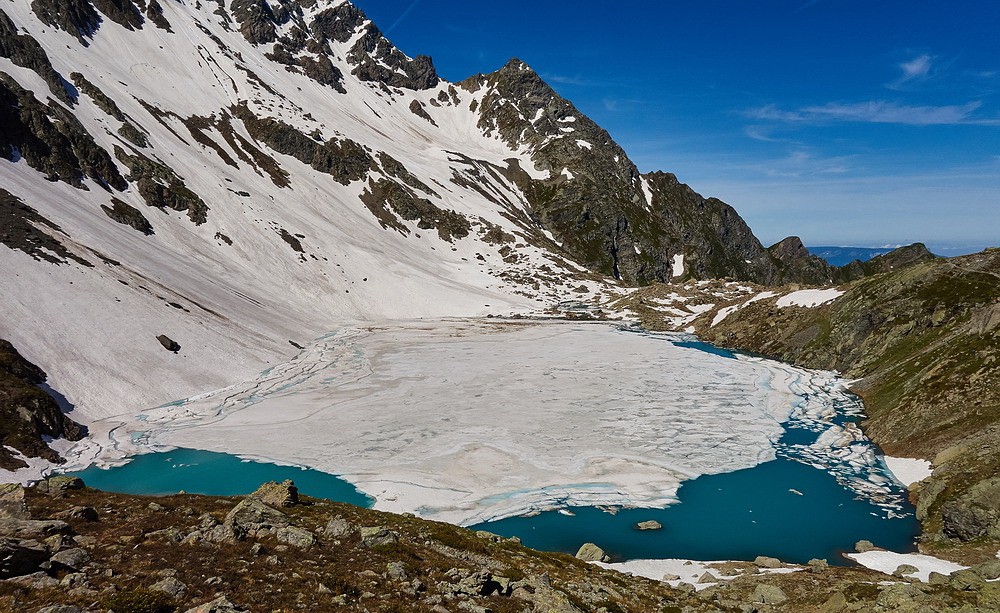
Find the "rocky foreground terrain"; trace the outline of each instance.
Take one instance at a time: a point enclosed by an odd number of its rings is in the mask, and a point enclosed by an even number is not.
[[[0,610],[69,613],[80,611],[222,613],[253,611],[394,611],[543,612],[818,611],[993,611],[1000,607],[1000,581],[1000,560],[994,559],[948,576],[934,573],[923,583],[859,568],[831,567],[819,559],[795,572],[774,573],[785,566],[773,559],[760,557],[753,563],[724,563],[706,572],[696,586],[682,583],[675,589],[665,583],[608,570],[563,554],[538,552],[521,546],[518,541],[450,525],[299,496],[292,482],[268,483],[247,497],[234,498],[182,495],[155,498],[106,493],[86,488],[78,478],[53,477],[27,489],[15,484],[0,486]]]

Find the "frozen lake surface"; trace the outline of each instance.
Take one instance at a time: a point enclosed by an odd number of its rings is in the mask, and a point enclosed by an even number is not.
[[[77,467],[93,461],[107,466],[134,454],[179,447],[214,451],[308,467],[340,476],[376,500],[374,507],[468,525],[532,512],[577,506],[613,506],[659,508],[676,501],[679,484],[698,476],[737,472],[784,456],[824,471],[851,497],[860,497],[884,517],[905,511],[905,493],[849,418],[861,408],[831,373],[802,370],[777,362],[714,350],[681,335],[651,335],[595,323],[470,321],[426,321],[344,329],[315,341],[293,360],[269,370],[250,381],[146,411],[135,417],[95,423],[91,432],[107,432],[75,450]]]

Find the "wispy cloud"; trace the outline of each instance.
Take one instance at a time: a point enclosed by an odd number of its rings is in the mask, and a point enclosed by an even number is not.
[[[914,58],[909,61],[901,63],[899,66],[903,73],[901,77],[904,80],[913,80],[927,77],[930,73],[933,59],[930,55],[924,54]]]
[[[945,74],[954,60],[942,62],[940,58],[926,53],[921,53],[897,64],[898,74],[897,79],[885,84],[886,88],[893,90],[907,90],[915,88],[927,82],[936,81]]]
[[[815,175],[843,174],[850,171],[849,156],[823,157],[803,149],[798,149],[790,153],[785,157],[765,163],[757,167],[766,175],[772,177],[799,177]]]
[[[645,100],[634,98],[605,98],[601,101],[605,109],[610,112],[617,112],[625,110],[636,105],[641,105],[646,103]]]
[[[979,101],[972,101],[963,105],[943,105],[939,106],[905,105],[887,101],[867,101],[854,103],[833,102],[822,105],[809,106],[794,110],[784,110],[772,104],[748,110],[744,114],[751,119],[803,123],[826,123],[836,121],[848,122],[914,125],[952,125],[961,124],[1000,125],[1000,118],[976,118],[973,113],[983,104]]]
[[[751,139],[766,142],[779,142],[780,139],[772,137],[767,129],[758,125],[751,125],[744,128],[744,135]]]
[[[544,80],[550,83],[583,87],[602,87],[610,85],[608,82],[590,79],[584,77],[547,73],[540,74]]]

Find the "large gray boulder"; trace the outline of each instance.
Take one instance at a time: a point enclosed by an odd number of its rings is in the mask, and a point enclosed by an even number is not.
[[[375,526],[371,527],[363,527],[360,529],[361,539],[361,544],[366,547],[371,547],[386,546],[398,542],[399,538],[398,533],[383,526]]]
[[[272,534],[279,528],[290,526],[290,521],[287,515],[267,505],[255,498],[248,497],[235,506],[227,515],[222,526],[224,531],[235,540],[244,540],[249,537],[255,537],[259,535]]]
[[[27,519],[30,517],[27,505],[25,499],[25,490],[19,483],[5,483],[0,485],[0,517],[5,517],[21,519]]]
[[[166,577],[150,586],[150,590],[163,593],[175,600],[179,599],[187,592],[187,585],[173,577]]]
[[[68,533],[71,529],[66,522],[59,520],[39,520],[4,518],[0,518],[0,536],[19,538],[44,538],[57,534]]]
[[[325,526],[324,533],[327,537],[334,538],[340,538],[346,536],[355,531],[355,528],[345,519],[339,515],[330,519]]]
[[[610,558],[603,549],[593,543],[587,543],[582,544],[575,556],[578,559],[590,562],[597,561],[608,562]]]
[[[777,558],[765,556],[757,556],[754,561],[755,565],[761,568],[770,568],[768,569],[780,568],[782,565],[781,561]]]
[[[35,572],[49,557],[49,549],[43,544],[34,540],[7,538],[0,537],[0,579],[21,576]]]
[[[224,595],[207,603],[189,609],[184,613],[248,613],[249,609],[246,609],[233,603]]]
[[[87,551],[81,548],[73,548],[60,551],[52,556],[49,561],[53,569],[58,569],[81,570],[90,561],[91,557]]]
[[[281,483],[272,481],[263,483],[258,489],[249,495],[250,498],[254,498],[271,507],[291,507],[298,503],[298,489],[291,480],[286,480]]]
[[[81,489],[85,486],[83,480],[77,477],[61,475],[55,475],[47,478],[37,483],[35,487],[37,491],[41,492],[53,497],[64,497],[68,491]]]
[[[279,542],[283,543],[304,549],[311,547],[317,541],[312,532],[300,527],[292,526],[282,527],[277,529],[275,534],[276,538]]]
[[[750,598],[750,602],[764,604],[780,604],[789,599],[781,588],[777,586],[769,584],[758,584],[755,588]]]
[[[1000,477],[994,477],[974,485],[962,496],[956,500],[950,501],[942,506],[943,530],[945,535],[963,540],[970,540],[984,536],[995,539],[1000,538]]]

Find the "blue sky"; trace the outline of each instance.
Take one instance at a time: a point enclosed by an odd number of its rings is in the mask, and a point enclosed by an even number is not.
[[[833,0],[565,2],[545,1],[464,2],[443,0],[355,0],[397,46],[410,55],[431,54],[441,76],[452,81],[499,68],[512,56],[526,61],[559,92],[611,133],[642,171],[668,170],[705,196],[716,196],[735,206],[766,245],[795,233],[807,243],[876,246],[923,241],[943,255],[1000,244],[1000,3],[995,1]]]

